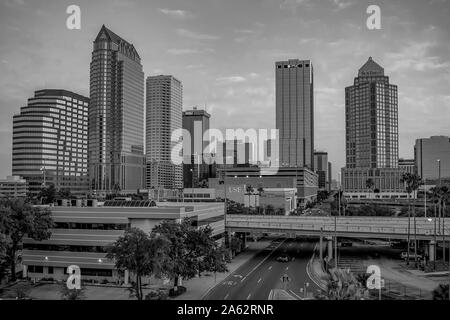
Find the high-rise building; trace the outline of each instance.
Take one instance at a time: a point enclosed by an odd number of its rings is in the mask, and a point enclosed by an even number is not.
[[[346,106],[346,168],[398,168],[398,107],[397,86],[389,83],[389,77],[384,75],[384,69],[371,58],[359,69],[358,75],[354,80],[354,85],[350,86],[345,89]]]
[[[114,192],[134,192],[144,186],[145,172],[144,141],[144,75],[140,57],[134,46],[104,26],[103,25],[93,44],[92,60],[90,67],[90,94],[89,121],[89,170],[90,186],[93,191],[99,194],[104,194]]]
[[[441,183],[450,181],[450,139],[446,136],[434,136],[427,138],[417,139],[414,147],[415,157],[415,163],[417,170],[417,174],[428,184],[433,184],[435,185],[439,183],[439,175],[441,178]],[[440,167],[440,174],[439,171],[439,165]]]
[[[147,188],[165,188],[170,189],[179,188],[183,188],[183,166],[174,164],[171,158],[171,153],[177,142],[171,140],[172,133],[176,130],[182,128],[182,83],[177,79],[170,75],[149,76],[146,81],[146,145],[147,175],[146,182]]]
[[[183,136],[183,157],[184,161],[183,166],[183,179],[185,188],[196,187],[200,186],[200,182],[204,181],[215,176],[216,166],[208,161],[203,161],[212,155],[210,154],[204,154],[204,152],[209,143],[209,137],[205,135],[210,128],[210,114],[204,110],[198,110],[196,106],[193,109],[184,111],[182,120],[184,129],[186,134],[188,133],[189,137]]]
[[[357,76],[354,80],[354,84],[345,89],[346,115],[346,166],[342,171],[344,192],[353,197],[406,197],[403,183],[401,183],[401,177],[404,171],[398,167],[399,162],[398,153],[398,101],[397,86],[389,82],[389,77],[384,74],[384,69],[371,58],[360,68]],[[369,188],[368,180],[375,184]]]
[[[318,175],[318,185],[319,189],[325,190],[329,190],[330,186],[329,174],[329,170],[328,153],[323,151],[315,151],[314,154],[314,165],[315,171]]]
[[[54,185],[56,189],[69,189],[74,194],[82,195],[89,193],[88,174],[88,112],[89,98],[66,90],[44,89],[35,92],[34,97],[28,99],[27,106],[22,107],[19,114],[14,115],[13,122],[12,173],[16,176],[21,176],[28,181],[29,192],[37,195],[43,186]]]
[[[314,170],[314,97],[313,67],[310,60],[305,60],[292,59],[292,60],[275,62],[276,84],[276,127],[279,131],[279,142],[280,146],[279,161],[279,166],[300,167],[307,167]]]

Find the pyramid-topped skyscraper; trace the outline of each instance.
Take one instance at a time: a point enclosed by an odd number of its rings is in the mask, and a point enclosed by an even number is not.
[[[93,44],[92,59],[90,67],[90,98],[92,102],[89,107],[89,145],[88,149],[90,186],[92,191],[98,194],[105,194],[113,192],[134,192],[144,186],[145,174],[144,139],[144,74],[139,54],[133,45],[110,30],[103,25]]]
[[[398,167],[399,156],[398,119],[398,90],[396,85],[391,84],[382,67],[370,57],[366,63],[359,69],[358,74],[354,79],[354,84],[345,89],[346,137],[346,166],[342,172],[344,190],[347,194],[354,193],[353,197],[372,197],[376,194],[383,197],[390,196],[397,197],[404,193],[404,187],[401,181],[402,172]]]

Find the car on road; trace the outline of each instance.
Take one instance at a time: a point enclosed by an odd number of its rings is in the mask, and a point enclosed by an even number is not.
[[[289,256],[287,254],[283,254],[279,256],[279,258],[278,256],[276,260],[279,262],[289,262]]]
[[[400,259],[406,260],[408,257],[408,256],[407,252],[402,252],[400,256],[402,258]],[[410,261],[411,260],[415,260],[416,256],[415,253],[410,253],[409,256]],[[419,254],[417,254],[417,259],[420,260],[424,257],[423,256]]]
[[[349,241],[343,241],[339,243],[339,246],[344,247],[351,247],[353,246],[353,242]]]

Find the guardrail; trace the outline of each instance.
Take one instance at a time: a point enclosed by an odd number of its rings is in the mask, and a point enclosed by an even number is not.
[[[408,218],[360,217],[311,217],[269,216],[241,215],[227,215],[227,228],[234,228],[271,229],[291,231],[313,231],[316,233],[321,231],[328,233],[335,231],[341,233],[364,233],[377,234],[404,235],[408,234]],[[419,236],[434,237],[434,221],[429,222],[426,218],[416,218],[416,234]],[[410,235],[414,234],[414,227],[413,218],[410,221]],[[445,227],[444,232],[446,236],[450,236],[450,228]],[[446,226],[450,226],[450,219],[447,218],[445,222]],[[437,230],[437,236],[442,236],[441,230]]]

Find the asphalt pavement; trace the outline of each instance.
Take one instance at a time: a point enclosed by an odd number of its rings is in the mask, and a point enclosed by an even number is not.
[[[307,265],[311,257],[315,243],[303,241],[299,239],[277,239],[268,248],[260,252],[225,279],[209,292],[204,299],[209,300],[267,300],[272,289],[285,289],[293,296],[297,298],[304,297],[304,289],[306,286],[308,292],[312,292],[316,293],[319,288],[315,285],[309,277],[306,270]],[[286,253],[289,258],[289,262],[280,262],[276,259]],[[288,281],[283,283],[281,278],[287,274]]]

